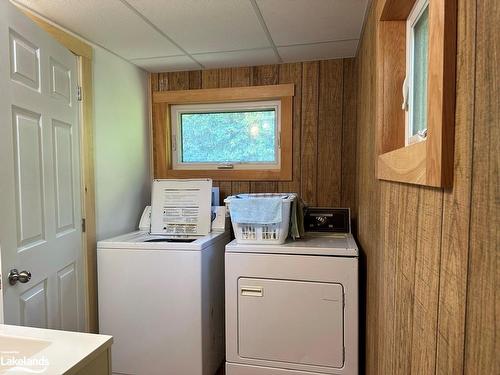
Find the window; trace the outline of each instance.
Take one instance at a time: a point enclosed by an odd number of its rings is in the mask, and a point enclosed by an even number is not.
[[[376,140],[378,156],[376,167],[378,179],[438,187],[451,187],[453,182],[454,160],[455,85],[457,13],[457,0],[383,0],[379,19],[377,23],[376,63],[378,68],[377,91],[377,117]],[[402,100],[404,112],[400,108]]]
[[[407,20],[406,43],[407,58],[406,58],[405,101],[404,109],[406,110],[405,118],[406,130],[406,145],[411,144],[425,140],[427,133],[427,92],[428,70],[429,22],[429,0],[418,0],[415,4]]]
[[[169,91],[154,91],[152,95],[153,165],[155,178],[209,178],[220,181],[290,181],[292,177],[292,131],[294,84],[280,84],[274,85]]]
[[[173,169],[209,170],[220,169],[244,169],[248,170],[263,169],[280,169],[280,101],[257,101],[251,102],[204,104],[175,105],[171,106],[172,139],[172,153]]]

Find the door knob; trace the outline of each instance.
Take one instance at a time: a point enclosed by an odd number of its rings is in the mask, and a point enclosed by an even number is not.
[[[31,273],[28,271],[24,270],[20,272],[16,269],[11,269],[8,275],[8,278],[10,285],[15,285],[18,281],[22,283],[27,283],[31,278]]]

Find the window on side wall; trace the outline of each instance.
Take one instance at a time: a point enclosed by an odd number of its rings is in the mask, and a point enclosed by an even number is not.
[[[406,22],[406,77],[404,85],[404,101],[403,108],[405,111],[405,144],[408,145],[425,140],[427,135],[427,95],[429,43],[429,0],[417,0]]]
[[[376,63],[378,67],[377,92],[377,107],[380,114],[377,121],[376,140],[378,151],[376,173],[378,179],[436,187],[451,187],[453,182],[454,162],[454,136],[456,84],[455,70],[457,59],[456,51],[457,13],[458,0],[402,0],[383,2],[377,24],[376,47]]]
[[[267,101],[258,101],[230,103],[199,104],[172,105],[170,110],[172,129],[172,169],[179,170],[279,170],[281,163],[280,127],[281,109],[281,103],[278,99]]]

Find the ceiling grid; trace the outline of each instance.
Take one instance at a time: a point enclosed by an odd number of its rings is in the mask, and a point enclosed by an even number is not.
[[[138,66],[150,72],[190,70],[239,66],[247,66],[348,57],[355,55],[369,0],[161,0],[85,0],[11,0]]]
[[[248,0],[250,1],[255,12],[258,18],[259,22],[267,37],[272,47],[274,52],[280,63],[283,62],[281,57],[274,42],[267,26],[260,10],[258,5],[255,0]]]

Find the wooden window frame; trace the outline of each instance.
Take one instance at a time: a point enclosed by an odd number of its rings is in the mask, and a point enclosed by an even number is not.
[[[252,181],[292,181],[292,129],[294,84],[280,84],[278,85],[255,86],[232,88],[199,89],[172,91],[155,91],[152,95],[152,112],[153,152],[154,174],[155,178],[210,178],[221,181],[243,180]],[[265,101],[279,100],[281,108],[280,169],[257,169],[248,170],[238,169],[230,170],[172,169],[172,154],[170,113],[171,105],[226,103]]]
[[[377,61],[378,70],[377,83],[377,153],[378,157],[376,174],[378,179],[438,187],[451,187],[453,178],[454,127],[455,113],[456,27],[457,7],[457,0],[429,0],[429,57],[427,99],[427,136],[425,140],[405,146],[406,135],[405,112],[401,110],[402,94],[402,87],[406,72],[406,22],[416,0],[386,0],[383,6],[378,28]]]

